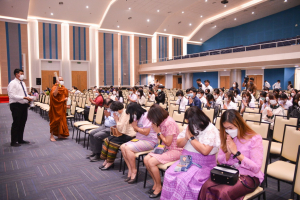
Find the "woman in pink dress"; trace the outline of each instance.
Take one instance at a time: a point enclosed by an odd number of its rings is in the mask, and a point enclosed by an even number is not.
[[[199,199],[204,200],[208,199],[211,200],[216,200],[223,199],[221,200],[242,199],[247,194],[253,192],[256,188],[264,179],[264,175],[261,169],[263,158],[263,150],[262,137],[251,129],[245,122],[237,110],[227,110],[222,115],[220,122],[220,131],[221,147],[219,151],[217,160],[220,164],[224,164],[232,166],[239,170],[240,178],[235,185],[231,186],[231,185],[220,184],[213,182],[210,177],[201,188]]]
[[[153,152],[148,154],[144,159],[144,162],[146,167],[154,181],[154,186],[150,189],[148,193],[150,198],[156,198],[160,196],[162,188],[160,174],[157,165],[172,162],[180,159],[180,156],[183,149],[178,147],[177,146],[177,137],[179,134],[179,129],[174,119],[170,117],[167,111],[160,106],[155,103],[150,109],[148,113],[148,119],[152,122],[152,126],[153,130],[157,133],[157,137],[161,142],[161,144],[165,146],[165,151],[161,154],[157,154]]]

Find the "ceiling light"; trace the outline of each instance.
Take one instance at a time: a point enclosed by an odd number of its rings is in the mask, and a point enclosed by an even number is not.
[[[202,37],[200,40],[202,41]]]
[[[166,72],[165,74],[167,74]]]
[[[208,0],[205,0],[206,3]]]
[[[287,2],[287,0],[284,0],[284,2]]]
[[[262,67],[262,69],[265,69],[265,67]]]
[[[296,68],[300,66],[299,65],[295,65]]]
[[[89,6],[86,6],[86,8],[89,8]]]
[[[50,14],[53,15],[53,13]]]
[[[147,19],[147,23],[148,22],[151,20]]]
[[[204,16],[201,15],[200,17],[202,18]]]
[[[159,10],[156,11],[159,12]]]
[[[130,6],[129,9],[130,10],[131,10]]]
[[[253,15],[255,12],[252,12]]]
[[[116,27],[119,28],[119,25]]]
[[[224,71],[227,71],[225,68]]]
[[[182,11],[182,15],[184,12],[185,11]]]
[[[217,26],[216,25],[212,28],[216,28]]]
[[[163,30],[166,31],[166,29]]]
[[[236,18],[233,19],[236,20]]]
[[[226,5],[223,6],[226,7]]]
[[[204,72],[206,72],[205,70]]]
[[[190,22],[189,26],[193,25],[191,24]]]

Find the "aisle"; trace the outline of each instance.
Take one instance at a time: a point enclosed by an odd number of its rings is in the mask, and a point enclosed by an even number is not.
[[[104,172],[98,169],[99,166],[102,161],[94,163],[90,162],[84,157],[91,152],[70,138],[66,140],[54,142],[50,142],[49,137],[49,122],[41,118],[39,114],[29,110],[28,120],[25,130],[24,139],[30,141],[31,145],[23,145],[20,147],[10,147],[10,129],[12,121],[11,113],[7,104],[0,104],[0,143],[1,147],[0,158],[0,199],[4,200],[9,199],[28,199],[32,200],[37,199],[61,199],[68,200],[72,199],[83,200],[99,199],[124,200],[148,199],[148,195],[145,193],[149,188],[153,182],[149,179],[147,184],[148,188],[143,189],[144,167],[141,167],[141,171],[138,184],[134,184],[130,185],[123,181],[124,176],[118,171],[120,154],[116,160],[116,165],[114,169]]]

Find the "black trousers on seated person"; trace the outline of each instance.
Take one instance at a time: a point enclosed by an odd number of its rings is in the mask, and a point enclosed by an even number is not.
[[[28,113],[28,109],[29,105],[28,104],[12,103],[10,105],[10,109],[12,113],[13,121],[11,129],[11,144],[17,143],[18,142],[22,142],[23,140],[24,129],[26,124]]]

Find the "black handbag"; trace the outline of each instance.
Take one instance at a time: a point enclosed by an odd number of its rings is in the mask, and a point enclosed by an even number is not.
[[[210,173],[211,177],[211,180],[215,182],[215,183],[222,184],[231,185],[235,185],[239,178],[239,170],[231,167],[227,165],[218,165],[212,169]]]

